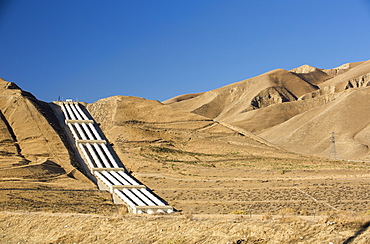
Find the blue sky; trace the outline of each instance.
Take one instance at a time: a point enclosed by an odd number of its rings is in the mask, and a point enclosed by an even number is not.
[[[31,92],[39,99],[47,102],[57,100],[58,96],[89,102],[115,95],[137,96],[162,101],[181,94],[203,92],[258,75],[277,68],[292,69],[306,63],[319,68],[332,68],[348,62],[370,60],[370,0],[185,0],[13,0],[0,0],[0,76],[6,80],[15,82],[23,89]]]

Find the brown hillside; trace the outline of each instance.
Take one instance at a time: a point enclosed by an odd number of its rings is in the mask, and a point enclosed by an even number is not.
[[[350,159],[359,159],[368,160],[369,156],[368,145],[370,145],[369,133],[370,117],[369,111],[370,107],[369,101],[370,97],[370,87],[365,88],[348,90],[344,92],[335,100],[307,111],[294,117],[287,121],[269,129],[259,135],[270,141],[293,151],[297,151],[307,153],[319,153],[325,156],[329,156],[330,146],[329,133],[333,131],[337,134],[337,140],[336,144],[339,158]]]
[[[111,143],[114,143],[120,157],[124,160],[124,164],[127,165],[135,171],[140,168],[147,167],[157,170],[158,166],[163,171],[162,167],[164,162],[181,162],[189,164],[208,164],[207,161],[213,161],[205,158],[218,158],[219,163],[230,159],[226,155],[236,153],[239,149],[238,144],[242,145],[248,149],[248,155],[254,155],[259,156],[268,153],[285,155],[284,151],[280,152],[274,146],[270,145],[249,132],[236,131],[226,127],[208,118],[193,113],[189,113],[166,106],[157,101],[134,97],[115,96],[97,101],[97,102],[87,105],[87,108],[100,125],[105,134]],[[155,155],[162,150],[174,153],[177,152],[176,158],[163,158]]]
[[[257,134],[280,147],[299,152],[327,155],[328,145],[324,147],[320,144],[324,137],[328,143],[328,133],[335,129],[335,123],[349,123],[349,121],[340,121],[336,122],[326,119],[328,126],[321,122],[315,128],[315,134],[324,135],[315,139],[311,138],[310,144],[302,143],[314,135],[312,134],[294,139],[286,136],[296,133],[295,128],[310,128],[310,125],[305,124],[298,115],[309,114],[310,118],[316,117],[315,111],[319,111],[324,118],[332,118],[330,106],[337,103],[331,102],[346,95],[342,92],[352,88],[367,87],[370,81],[370,61],[349,63],[333,69],[319,69],[308,65],[304,65],[290,71],[280,70],[275,70],[254,78],[232,84],[225,87],[204,93],[194,98],[177,102],[163,102],[170,106],[206,116],[215,120],[229,124]],[[350,109],[343,105],[335,109],[337,114],[344,114],[353,120],[361,124],[369,122],[365,116],[355,117],[360,114],[361,106],[354,106]],[[366,144],[354,147],[350,150],[342,150],[341,158],[366,160],[367,154],[363,151]],[[343,145],[352,145],[354,141],[341,134],[356,134],[359,129],[347,126],[347,130],[338,131],[338,139],[343,140]],[[366,95],[360,92],[352,97]],[[285,124],[284,134],[279,131]]]
[[[71,155],[61,138],[63,134],[58,121],[49,105],[43,102],[39,101],[29,93],[23,91],[13,83],[0,80],[0,110],[1,126],[3,139],[2,150],[4,154],[13,155],[17,163],[11,163],[0,166],[5,170],[14,167],[23,167],[18,171],[22,171],[26,172],[28,168],[45,168],[41,166],[48,162],[56,167],[56,176],[60,175],[61,170],[69,173],[76,168],[71,164],[75,163]],[[45,177],[53,177],[53,172],[47,172]]]
[[[174,103],[174,99],[168,100],[162,103],[170,105],[175,108],[181,109],[221,121],[226,118],[232,115],[241,113],[268,106],[272,104],[293,101],[305,94],[315,91],[317,88],[294,74],[282,69],[278,69],[253,78],[238,82],[215,90],[203,93],[195,97],[191,97]]]
[[[364,87],[368,86],[370,79],[370,60],[365,62],[355,63],[354,67],[352,68],[351,64],[343,65],[343,69],[347,68],[349,70],[348,71],[339,75],[338,75],[331,79],[326,81],[320,85],[320,88],[326,88],[324,87],[334,86],[337,93],[338,92],[339,92],[347,89],[359,87]]]
[[[23,210],[66,211],[89,212],[107,209],[111,206],[110,194],[98,191],[95,185],[78,170],[79,165],[71,147],[67,142],[64,131],[50,105],[38,100],[31,94],[22,90],[13,83],[0,79],[0,202],[1,210]],[[108,203],[99,199],[109,199]]]

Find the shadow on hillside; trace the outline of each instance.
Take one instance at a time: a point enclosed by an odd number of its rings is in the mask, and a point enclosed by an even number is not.
[[[342,243],[344,244],[348,244],[351,243],[360,235],[367,230],[370,226],[370,221],[367,222],[363,225],[361,227],[354,235],[350,237],[346,240]]]

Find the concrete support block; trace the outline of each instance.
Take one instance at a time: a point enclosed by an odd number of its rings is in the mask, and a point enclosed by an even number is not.
[[[111,192],[112,192],[110,186],[106,185],[103,181],[98,178],[97,177],[97,181],[99,190],[105,190]]]

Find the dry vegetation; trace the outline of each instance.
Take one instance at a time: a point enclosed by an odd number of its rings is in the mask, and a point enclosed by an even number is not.
[[[235,244],[250,243],[349,243],[355,238],[357,243],[369,243],[369,232],[366,228],[369,224],[369,216],[363,217],[345,213],[333,215],[326,218],[311,217],[306,219],[301,219],[294,216],[281,215],[277,216],[258,216],[238,215],[226,215],[214,216],[190,215],[186,216],[175,214],[167,216],[99,215],[94,214],[36,213],[15,212],[11,213],[3,212],[0,216],[0,228],[2,232],[0,236],[3,243],[114,243],[159,243],[163,244],[202,243],[231,243]]]

